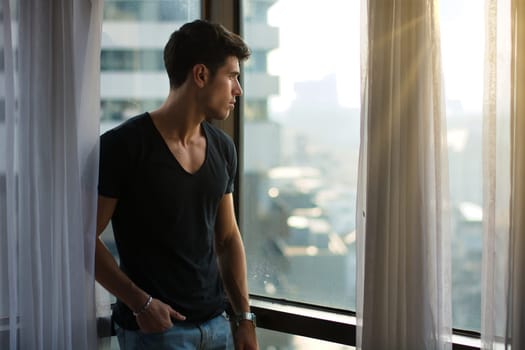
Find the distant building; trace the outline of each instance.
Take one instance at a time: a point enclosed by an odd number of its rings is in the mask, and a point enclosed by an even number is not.
[[[163,49],[171,33],[186,22],[200,17],[200,1],[127,1],[105,0],[102,35],[101,66],[101,106],[102,112],[101,119],[103,128],[120,122],[125,119],[142,112],[158,107],[168,95],[169,83],[164,67],[163,58]]]

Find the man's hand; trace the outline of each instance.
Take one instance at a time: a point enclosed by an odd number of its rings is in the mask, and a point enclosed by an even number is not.
[[[235,330],[234,338],[235,350],[259,350],[258,346],[254,324],[251,321],[245,320],[239,322],[239,326]]]
[[[181,320],[185,320],[185,316],[176,311],[166,304],[157,299],[153,299],[149,307],[145,310],[136,316],[136,320],[142,332],[147,333],[158,333],[166,331],[173,326],[172,319]]]

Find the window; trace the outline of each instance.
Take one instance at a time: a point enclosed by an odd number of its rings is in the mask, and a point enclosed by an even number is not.
[[[355,211],[360,121],[360,1],[332,0],[329,5],[295,0],[242,0],[241,32],[253,51],[252,58],[243,66],[244,90],[242,125],[239,214],[248,256],[250,294],[335,310],[355,310]],[[479,332],[481,288],[481,133],[482,83],[477,81],[483,76],[483,3],[475,0],[442,0],[441,5],[442,44],[447,113],[451,202],[454,208],[453,225],[453,327]],[[162,62],[162,49],[170,33],[182,23],[200,17],[200,0],[129,1],[105,0],[102,51],[102,129],[156,106],[164,99],[168,86]],[[260,337],[262,347],[297,346],[297,338],[262,330]],[[340,345],[324,345],[326,349],[340,349]],[[107,243],[111,246],[112,235],[107,234]],[[301,15],[291,16],[300,8]]]
[[[125,119],[142,112],[159,106],[167,94],[169,87],[168,79],[165,72],[163,60],[163,49],[171,33],[185,22],[199,18],[201,13],[201,0],[162,0],[158,1],[116,0],[106,0],[104,6],[104,15],[102,39],[101,66],[101,88],[102,130],[106,130],[113,125]]]
[[[243,162],[241,182],[240,220],[247,250],[250,293],[263,296],[348,310],[355,309],[355,205],[359,143],[359,22],[359,1],[332,1],[329,6],[315,2],[244,0],[243,5],[243,35],[255,54],[245,66],[243,125]],[[301,6],[301,16],[290,16]]]
[[[153,50],[149,49],[143,50],[112,50],[108,49],[101,52],[101,70],[106,71],[161,71],[164,69],[163,54],[162,50]]]
[[[267,54],[268,54],[267,50],[261,49],[263,50],[253,50],[249,60],[245,63],[244,68],[245,72],[255,73],[259,72],[260,73],[267,73]]]
[[[481,288],[482,242],[483,237],[482,226],[483,211],[482,196],[482,124],[484,60],[484,33],[485,3],[474,0],[441,0],[441,25],[443,68],[444,72],[448,139],[450,198],[452,213],[451,221],[452,259],[452,302],[453,324],[455,328],[465,329],[479,332],[481,328]]]
[[[254,51],[255,63],[247,62],[244,73],[243,134],[242,145],[243,155],[240,204],[241,226],[248,254],[250,292],[254,295],[344,310],[355,310],[355,209],[359,140],[360,1],[330,1],[330,5],[290,0],[269,1],[243,0],[242,34]],[[452,243],[452,272],[453,328],[479,332],[481,316],[482,188],[481,139],[483,87],[484,27],[484,3],[473,0],[442,0],[440,9],[449,157]]]
[[[148,21],[155,22],[164,21],[169,22],[180,21],[185,22],[189,19],[197,19],[200,15],[200,1],[182,0],[158,0],[154,1],[128,0],[109,0],[105,2],[104,11],[104,20],[135,21],[147,22]]]
[[[268,103],[267,99],[262,98],[260,99],[255,99],[248,101],[246,101],[243,110],[243,118],[248,121],[252,121],[259,120],[264,121],[268,113]]]
[[[160,99],[144,100],[146,99],[139,100],[127,99],[129,100],[113,99],[106,99],[102,101],[102,112],[101,121],[110,125],[114,123],[118,123],[130,116],[137,115],[145,111],[151,110],[157,107],[164,101]]]

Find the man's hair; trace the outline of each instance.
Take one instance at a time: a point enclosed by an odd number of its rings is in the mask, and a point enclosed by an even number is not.
[[[241,62],[250,56],[250,50],[240,36],[229,31],[221,25],[202,20],[195,20],[195,21],[187,23],[171,34],[170,38],[164,49],[164,63],[169,79],[172,88],[182,85],[186,79],[188,74],[196,64],[203,64],[209,69],[212,76],[216,73],[217,69],[226,63],[227,58],[232,56],[237,57]]]

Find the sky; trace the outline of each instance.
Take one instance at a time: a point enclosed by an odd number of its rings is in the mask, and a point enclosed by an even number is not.
[[[281,83],[281,97],[272,99],[271,103],[277,109],[285,108],[294,98],[293,83],[303,81],[318,80],[336,72],[338,89],[342,95],[338,97],[340,104],[349,107],[359,107],[359,38],[360,14],[359,1],[337,0],[325,0],[321,2],[313,0],[278,0],[268,13],[269,24],[279,28],[280,38],[280,48],[269,54],[269,73],[280,76]]]
[[[446,96],[450,100],[460,100],[466,112],[481,112],[482,108],[484,73],[483,67],[484,61],[484,41],[485,37],[484,16],[485,1],[479,0],[441,0],[441,44]]]

